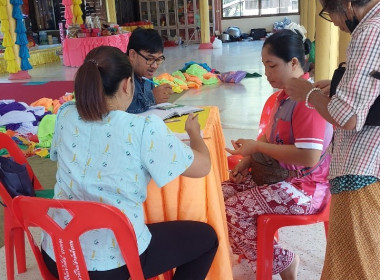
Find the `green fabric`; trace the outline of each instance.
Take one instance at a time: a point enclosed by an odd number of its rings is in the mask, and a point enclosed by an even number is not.
[[[183,80],[181,81],[186,81],[186,79],[183,73],[179,70],[178,70],[174,72],[173,71],[172,76],[177,77],[177,78]]]
[[[313,41],[311,45],[311,49],[309,53],[309,56],[308,61],[311,63],[315,64],[315,41]]]
[[[208,73],[208,71],[202,67],[197,64],[192,64],[191,66],[187,68],[186,73],[190,75],[196,76],[202,80],[203,80],[203,75],[207,73]]]
[[[0,149],[0,156],[5,155],[9,154],[7,153],[9,152],[5,149]]]
[[[208,79],[205,79],[203,75],[209,72],[198,64],[192,64],[186,71],[187,74],[195,76],[201,79],[202,83],[206,85],[218,84],[219,80],[217,77],[212,77]]]
[[[336,194],[340,193],[344,191],[353,191],[358,190],[364,187],[372,184],[380,180],[380,179],[373,176],[357,175],[342,175],[344,176],[337,177],[331,180],[330,181],[330,191],[332,194]]]
[[[207,85],[211,85],[216,84],[220,81],[219,80],[215,75],[215,77],[211,77],[208,79],[204,79],[203,77],[203,84]]]
[[[262,75],[256,72],[252,73],[247,73],[245,77],[246,78],[263,77],[262,76]]]
[[[0,132],[5,133],[6,131],[6,127],[5,126],[1,126],[0,128]]]
[[[44,116],[39,125],[37,134],[38,136],[39,142],[38,146],[44,148],[49,148],[51,145],[52,139],[54,134],[54,130],[55,126],[56,116],[55,114],[50,114],[52,115],[48,115]]]
[[[44,189],[42,190],[35,190],[36,197],[43,198],[51,198],[49,199],[53,198],[54,194],[54,189]]]

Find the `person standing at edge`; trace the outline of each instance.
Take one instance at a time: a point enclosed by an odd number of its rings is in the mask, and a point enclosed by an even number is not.
[[[346,70],[334,92],[335,81],[320,81],[312,84],[300,79],[290,79],[285,86],[286,91],[292,100],[305,101],[310,107],[314,107],[324,118],[335,126],[332,146],[330,150],[332,154],[329,178],[332,198],[325,260],[321,280],[337,280],[356,279],[365,280],[380,279],[380,173],[380,120],[371,118],[371,112],[380,110],[374,103],[380,94],[380,80],[373,73],[380,70],[380,0],[320,0],[323,8],[319,15],[325,19],[333,23],[343,31],[353,34],[347,50]]]
[[[138,28],[133,31],[128,44],[127,50],[127,54],[132,65],[134,73],[134,84],[135,86],[133,99],[131,105],[126,111],[130,113],[141,113],[147,111],[149,107],[156,104],[168,102],[169,98],[173,92],[172,87],[168,84],[164,84],[157,86],[155,86],[152,80],[155,73],[158,68],[165,60],[163,53],[164,48],[162,39],[157,31],[153,29],[148,29]]]

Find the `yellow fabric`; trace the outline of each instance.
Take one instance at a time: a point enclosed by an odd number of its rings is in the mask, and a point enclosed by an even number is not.
[[[355,191],[348,191],[332,195],[330,210],[329,225],[325,258],[321,280],[331,280],[362,279],[370,280],[380,279],[380,220],[380,181]]]
[[[39,50],[34,50],[30,51],[30,56],[29,61],[32,66],[34,66],[53,62],[57,62],[61,60],[60,59],[56,52],[62,50],[62,46],[60,46],[52,48]],[[4,59],[4,55],[0,55],[0,73],[4,73],[8,72],[6,68],[6,62]]]
[[[55,53],[62,50],[62,49],[61,45],[57,47],[40,50],[34,50],[30,51],[30,56],[29,61],[32,66],[34,66],[48,63],[60,61],[60,57]]]
[[[212,165],[211,171],[206,177],[200,178],[189,178],[181,176],[172,181],[162,188],[158,188],[152,180],[148,187],[148,194],[147,199],[144,205],[147,224],[148,223],[177,220],[195,220],[209,223],[217,233],[219,240],[219,247],[216,255],[206,280],[233,280],[232,267],[230,257],[230,246],[229,246],[224,203],[221,187],[221,182],[228,179],[225,143],[221,125],[219,111],[217,107],[206,107],[205,111],[199,113],[201,127],[205,117],[203,132],[203,136],[206,144],[210,152]],[[175,127],[179,123],[167,123],[171,127]]]

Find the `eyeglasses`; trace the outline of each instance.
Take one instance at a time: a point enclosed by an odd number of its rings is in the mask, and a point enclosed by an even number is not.
[[[326,20],[326,21],[331,22],[332,22],[330,15],[330,14],[323,9],[322,9],[320,13],[319,12],[319,16]]]
[[[146,64],[150,66],[154,64],[156,62],[157,66],[158,65],[162,64],[165,60],[165,57],[163,56],[161,56],[157,58],[150,58],[145,56],[138,51],[136,49],[135,52],[146,60]]]

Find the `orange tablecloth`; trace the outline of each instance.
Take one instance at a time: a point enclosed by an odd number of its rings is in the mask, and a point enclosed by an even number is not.
[[[63,62],[65,66],[70,66],[77,67],[81,66],[87,53],[94,48],[104,45],[117,47],[124,52],[126,52],[127,47],[131,33],[123,33],[123,34],[108,36],[96,37],[74,38],[66,38],[63,42]]]
[[[212,166],[210,173],[206,177],[200,178],[189,178],[181,176],[179,177],[162,188],[158,188],[152,180],[148,187],[148,195],[144,207],[145,207],[146,221],[148,223],[177,220],[193,220],[206,222],[212,226],[218,234],[219,242],[219,247],[212,266],[208,275],[207,280],[232,280],[232,268],[230,258],[230,253],[224,203],[221,187],[221,181],[228,179],[227,165],[224,136],[222,130],[220,119],[219,111],[217,107],[207,107],[210,109],[208,118],[203,132],[203,136],[206,144],[210,151]]]

